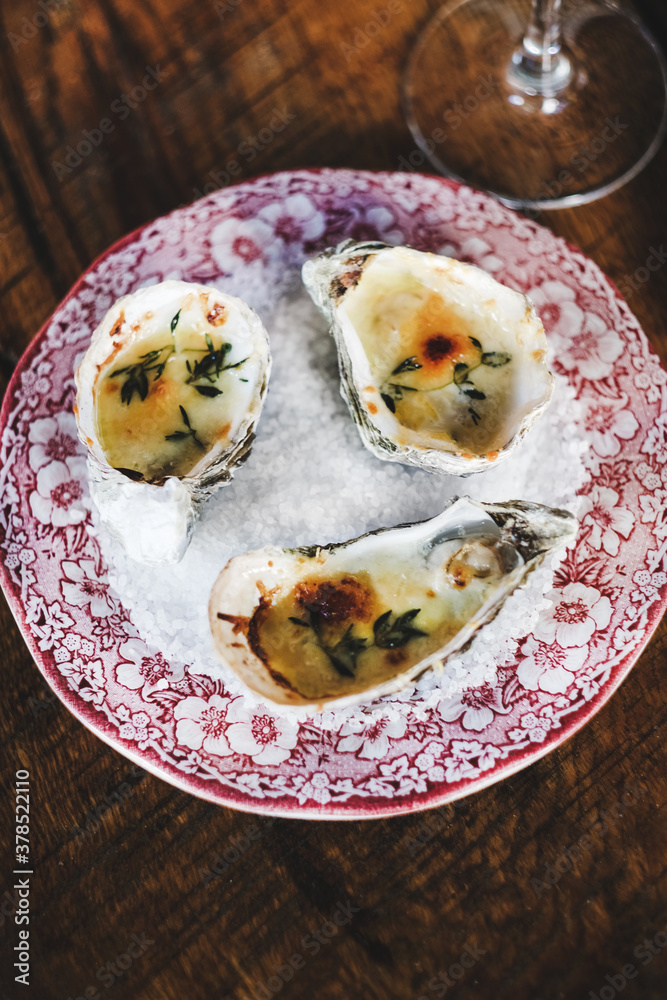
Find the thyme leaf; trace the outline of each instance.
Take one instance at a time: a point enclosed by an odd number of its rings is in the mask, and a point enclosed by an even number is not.
[[[511,362],[511,355],[506,352],[498,351],[484,352],[482,344],[476,337],[468,336],[469,341],[480,354],[479,360],[474,364],[459,362],[455,363],[450,380],[431,388],[421,388],[388,381],[383,384],[380,391],[380,397],[391,413],[396,414],[396,405],[403,399],[405,391],[430,393],[439,391],[453,385],[469,400],[486,400],[486,394],[475,387],[470,377],[471,373],[483,365],[495,368],[501,367]],[[393,371],[392,375],[419,369],[424,367],[417,362],[415,355],[401,362]],[[467,410],[476,426],[482,420],[482,416],[471,405]]]
[[[418,391],[416,388],[396,383],[387,383],[385,387],[386,392],[381,392],[381,398],[392,413],[395,413],[395,402],[402,400],[404,392],[414,392]]]
[[[233,347],[230,343],[222,343],[220,348],[215,348],[210,335],[206,334],[205,339],[207,347],[204,356],[192,365],[186,360],[186,366],[189,374],[185,384],[198,383],[202,381],[209,382],[209,386],[194,385],[198,392],[211,398],[219,394],[223,391],[217,389],[213,391],[210,388],[223,372],[240,368],[250,358],[245,358],[234,363],[224,364],[224,359]]]
[[[170,325],[170,330],[172,334],[173,334],[179,320],[181,310],[180,308],[172,319]]]
[[[179,405],[179,408],[183,422],[188,429],[187,431],[178,430],[170,434],[165,436],[165,440],[172,441],[182,441],[191,436],[194,443],[203,450],[206,450],[204,445],[198,438],[195,429],[191,427],[190,420],[186,411],[182,405]]]
[[[321,615],[316,611],[308,609],[309,620],[297,617],[290,616],[288,620],[299,627],[312,629],[317,644],[327,656],[335,670],[342,676],[354,678],[359,655],[374,646],[381,649],[393,649],[404,645],[413,638],[429,635],[414,626],[413,622],[422,609],[412,609],[392,619],[393,614],[391,610],[384,613],[376,620],[373,627],[374,637],[370,644],[368,639],[354,634],[354,624],[350,624],[341,639],[334,645],[327,645],[323,640]]]
[[[393,370],[391,374],[395,375],[411,371],[420,369],[423,367],[421,364],[417,363],[416,356],[408,357],[403,361]]]
[[[481,355],[481,364],[492,367],[501,367],[507,364],[511,359],[511,355],[506,352],[488,352]]]
[[[121,402],[129,406],[135,393],[140,397],[142,402],[146,399],[149,390],[148,373],[155,372],[153,381],[157,381],[162,375],[168,359],[174,350],[173,344],[161,348],[152,350],[139,357],[139,363],[114,370],[108,377],[126,376],[121,388]],[[166,357],[162,355],[167,351]]]
[[[367,639],[353,635],[354,626],[350,625],[341,640],[333,647],[322,646],[324,651],[339,674],[353,678],[357,665],[357,659],[361,652],[365,651]]]
[[[468,381],[468,377],[470,370],[470,366],[462,362],[459,362],[454,365],[453,381],[455,385],[459,386]]]
[[[212,398],[222,394],[222,390],[218,389],[211,385],[195,385],[194,387],[198,393],[206,397]]]
[[[205,355],[192,366],[186,362],[190,374],[186,381],[186,385],[204,379],[211,383],[215,381],[222,372],[224,359],[227,353],[232,349],[232,345],[228,343],[222,343],[219,349],[216,349],[208,332],[205,337],[207,348]]]
[[[396,617],[392,622],[393,613],[391,610],[384,613],[376,620],[373,627],[374,633],[374,645],[383,649],[391,649],[403,646],[413,638],[429,635],[413,625],[414,620],[419,613],[421,609],[411,609]]]
[[[381,398],[391,413],[395,413],[396,409],[395,402],[393,397],[385,393],[381,393]]]

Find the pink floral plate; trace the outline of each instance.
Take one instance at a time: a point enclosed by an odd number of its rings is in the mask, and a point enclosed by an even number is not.
[[[444,179],[411,174],[323,170],[290,172],[264,177],[218,192],[141,228],[112,247],[84,274],[23,355],[6,394],[1,414],[0,541],[3,586],[11,609],[42,673],[67,707],[97,735],[144,768],[194,794],[245,811],[311,818],[374,818],[431,808],[489,785],[550,752],[592,717],[624,679],[657,625],[667,602],[667,377],[626,303],[593,262],[545,229],[478,192]],[[171,277],[256,289],[258,294],[313,253],[350,236],[449,252],[478,265],[533,298],[554,346],[557,369],[576,390],[590,447],[586,459],[590,478],[582,489],[579,539],[556,573],[551,610],[519,645],[514,663],[501,669],[498,681],[436,704],[398,699],[394,716],[363,709],[337,726],[324,726],[317,717],[296,723],[247,702],[189,664],[174,664],[143,642],[119,596],[112,591],[97,539],[89,530],[91,515],[83,454],[75,436],[73,370],[94,328],[115,299],[146,284]]]

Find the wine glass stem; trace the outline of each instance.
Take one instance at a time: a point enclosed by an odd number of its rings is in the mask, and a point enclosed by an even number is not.
[[[567,85],[572,77],[572,69],[570,61],[563,51],[560,18],[561,0],[533,0],[530,20],[521,44],[513,54],[510,72],[512,82],[529,92],[547,95],[556,93]]]
[[[549,74],[552,70],[553,59],[561,49],[561,36],[559,18],[561,0],[533,0],[531,18],[523,42],[523,50],[525,61],[529,66],[533,66],[536,74]]]

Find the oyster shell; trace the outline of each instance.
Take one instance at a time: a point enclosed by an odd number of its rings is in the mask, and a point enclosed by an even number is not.
[[[87,447],[91,492],[104,524],[136,560],[153,564],[178,561],[186,551],[200,508],[211,494],[231,480],[234,467],[248,457],[271,373],[268,336],[257,314],[241,300],[207,286],[172,280],[142,289],[117,301],[97,328],[76,373],[77,394],[76,413],[80,437]]]
[[[494,617],[505,599],[549,553],[575,536],[577,521],[567,512],[525,502],[486,504],[464,498],[455,500],[434,519],[374,532],[342,544],[292,549],[268,547],[232,558],[218,577],[210,596],[209,617],[216,654],[246,685],[267,700],[289,706],[341,707],[393,693],[466,645],[477,629]]]
[[[477,267],[450,258],[407,248],[349,241],[303,264],[303,280],[313,300],[330,320],[338,351],[341,391],[366,447],[379,458],[416,465],[432,472],[466,475],[481,471],[510,454],[551,399],[554,379],[546,364],[547,342],[541,322],[528,298],[503,285]]]

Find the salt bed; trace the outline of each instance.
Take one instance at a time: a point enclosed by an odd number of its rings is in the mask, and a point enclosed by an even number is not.
[[[581,430],[574,390],[559,376],[549,408],[510,458],[488,471],[468,478],[432,475],[408,466],[378,460],[365,449],[340,394],[335,346],[324,321],[296,281],[271,308],[260,311],[270,336],[274,364],[268,395],[251,455],[229,486],[220,490],[207,504],[185,557],[178,565],[154,568],[137,564],[97,525],[111,583],[145,642],[175,663],[188,664],[194,672],[221,679],[230,692],[243,694],[254,703],[258,700],[214,655],[207,617],[208,594],[219,572],[233,555],[269,544],[291,546],[339,542],[379,528],[435,516],[453,496],[465,495],[488,502],[522,499],[577,511],[577,492],[586,477],[582,457],[588,446]],[[374,712],[393,714],[392,707],[432,704],[469,687],[495,681],[498,668],[513,660],[519,640],[532,631],[551,585],[555,560],[532,573],[526,585],[511,595],[496,618],[480,632],[468,650],[449,659],[440,672],[430,672],[414,687],[371,704]],[[329,724],[336,725],[354,709],[325,713]],[[274,712],[294,710],[271,706]]]

